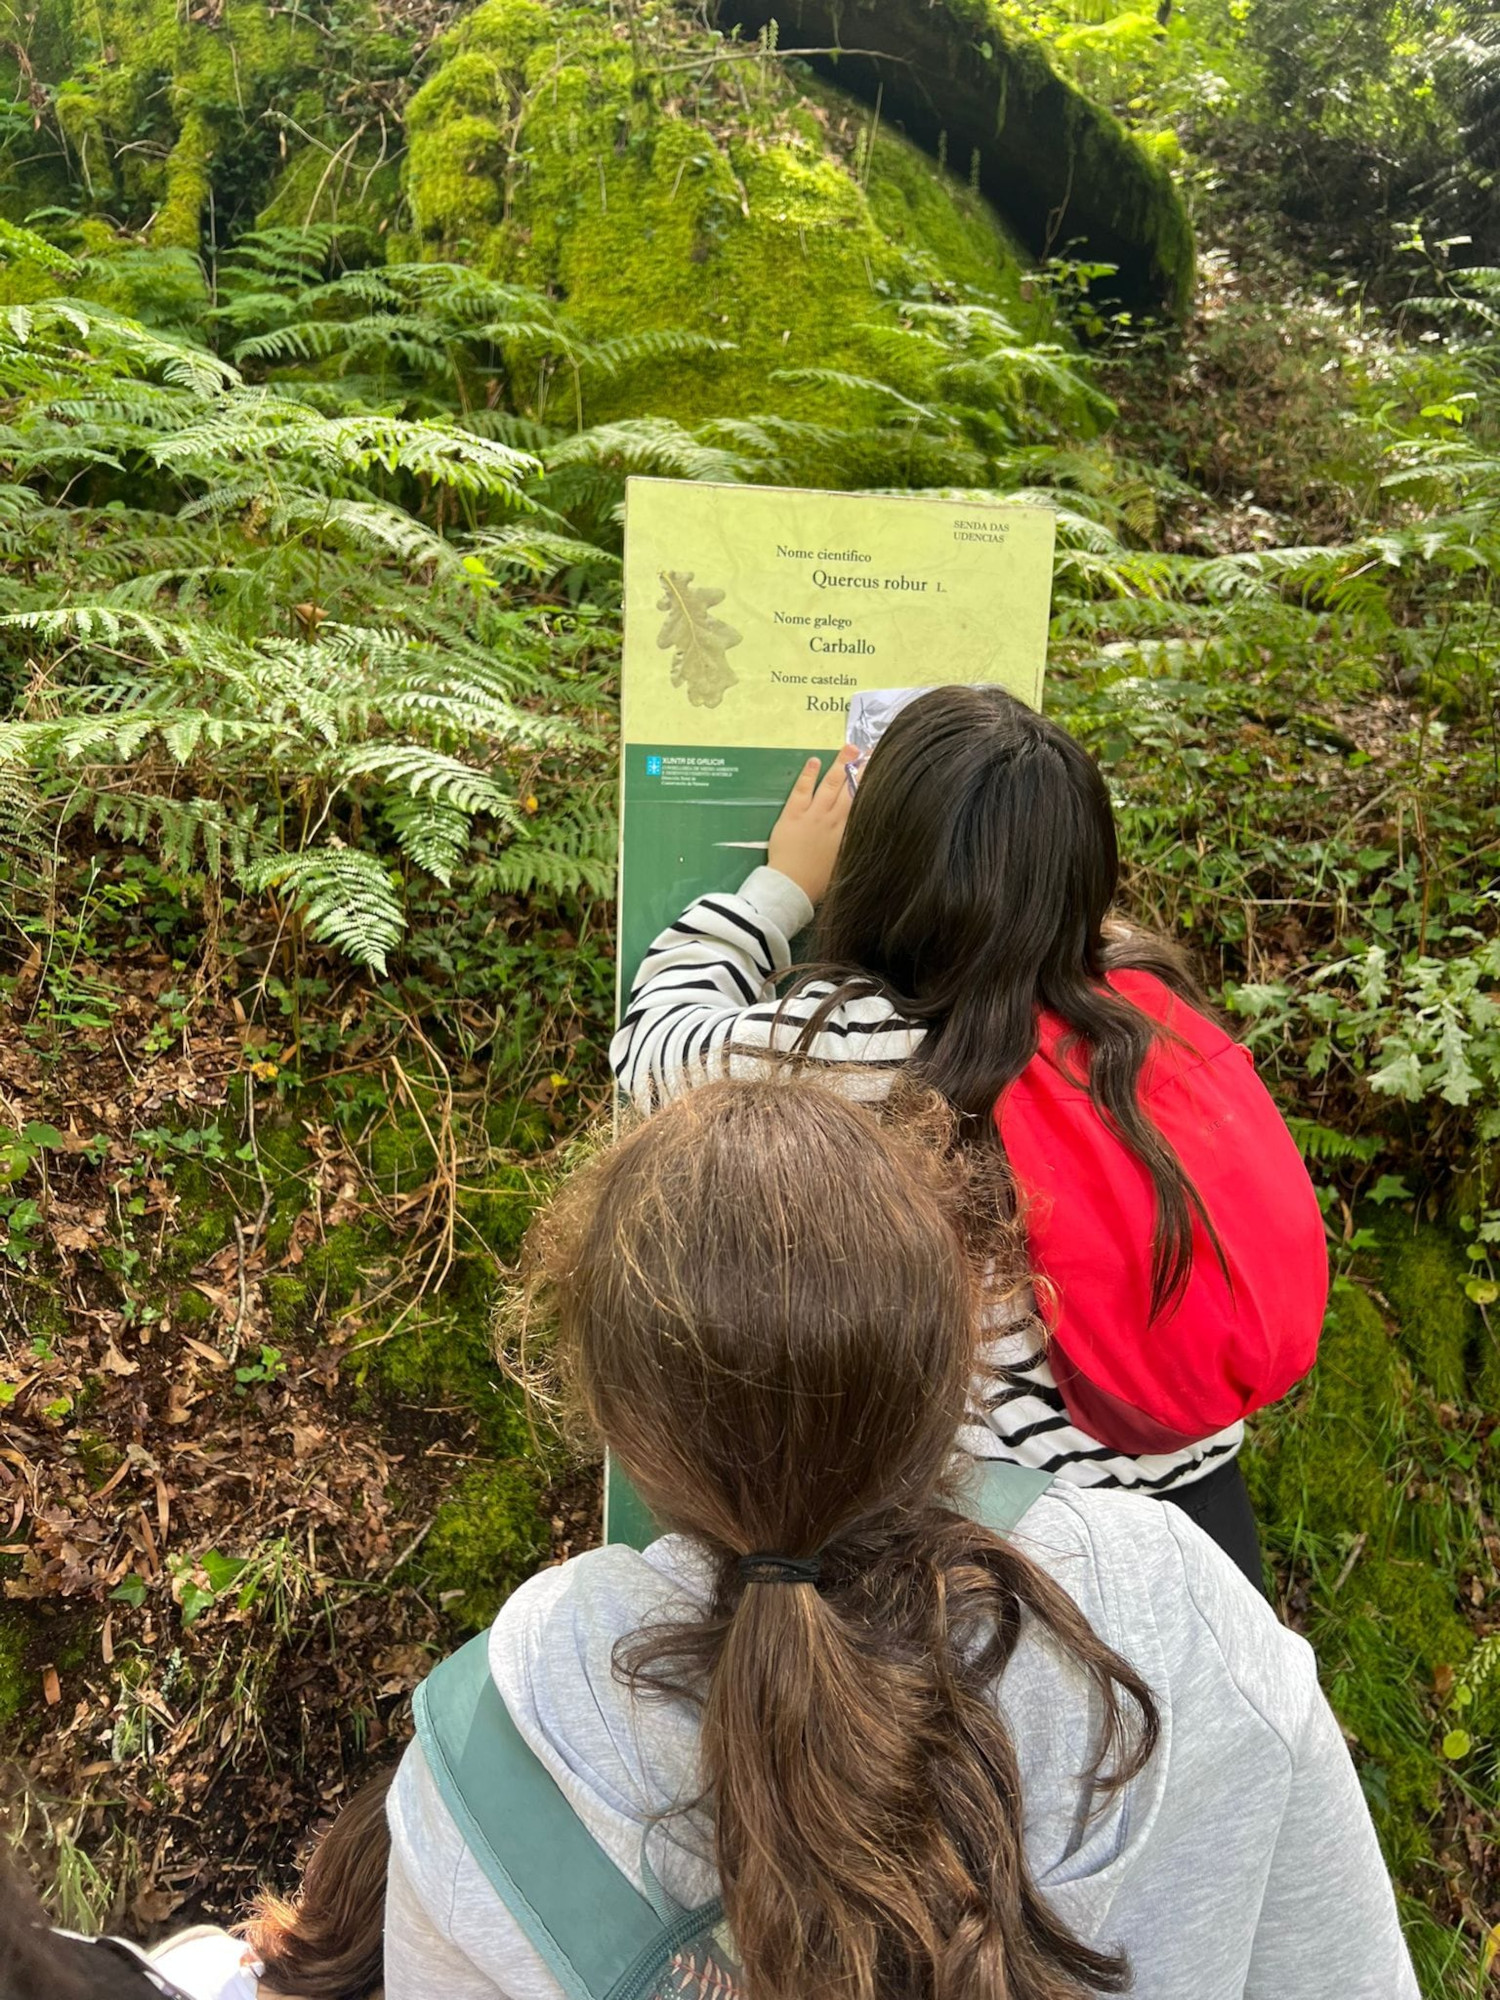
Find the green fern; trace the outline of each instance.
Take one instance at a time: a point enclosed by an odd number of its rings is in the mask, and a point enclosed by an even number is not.
[[[575,802],[511,843],[498,857],[474,870],[474,889],[481,896],[539,894],[554,898],[576,894],[581,890],[605,896],[612,892],[617,861],[618,823],[612,807],[598,800],[591,802]]]
[[[281,890],[302,918],[311,935],[372,970],[385,974],[389,954],[400,940],[404,927],[404,911],[389,871],[374,854],[355,848],[317,847],[290,854],[275,854],[247,863],[241,872],[242,886],[251,891]]]
[[[1306,1159],[1324,1164],[1367,1163],[1378,1157],[1381,1148],[1379,1139],[1344,1132],[1302,1117],[1289,1116],[1286,1121],[1297,1146]]]

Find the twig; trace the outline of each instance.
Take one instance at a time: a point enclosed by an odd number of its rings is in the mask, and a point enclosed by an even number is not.
[[[799,59],[811,56],[854,57],[894,62],[911,67],[913,58],[892,51],[831,46],[794,47],[778,44],[774,55],[784,59]],[[735,49],[728,48],[713,54],[673,63],[656,65],[654,73],[659,75],[710,68],[721,62],[762,60],[766,52],[759,44]]]
[[[1367,1536],[1366,1531],[1360,1531],[1351,1547],[1332,1589],[1332,1594],[1337,1595],[1350,1574],[1366,1546]]]
[[[242,1330],[248,1314],[248,1284],[247,1261],[257,1246],[272,1204],[272,1193],[267,1189],[254,1224],[248,1236],[237,1213],[234,1218],[237,1260],[238,1302],[235,1322],[231,1332],[228,1360],[232,1364],[238,1355]]]
[[[412,1557],[423,1542],[436,1521],[437,1515],[435,1511],[427,1520],[412,1540],[388,1567],[386,1573],[387,1577],[395,1575]]]

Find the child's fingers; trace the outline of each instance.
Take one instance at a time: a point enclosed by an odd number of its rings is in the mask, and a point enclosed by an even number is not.
[[[845,767],[859,753],[846,745],[831,762],[818,787],[818,804],[829,808],[841,804],[847,809],[849,790],[845,777]]]
[[[787,806],[804,809],[813,802],[817,789],[820,759],[813,757],[806,762],[788,798]]]

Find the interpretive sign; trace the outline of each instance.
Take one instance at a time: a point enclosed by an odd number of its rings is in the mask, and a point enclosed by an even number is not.
[[[833,754],[845,743],[850,701],[858,693],[968,682],[997,684],[1040,706],[1050,602],[1054,517],[1047,507],[919,494],[869,495],[635,478],[626,487],[618,965],[621,1002],[653,937],[705,891],[733,889],[763,857],[770,829],[807,757]],[[610,1539],[635,1539],[645,1528],[622,1481],[611,1478],[606,1513]]]
[[[768,832],[806,758],[843,745],[850,699],[857,691],[971,682],[997,683],[1040,705],[1050,600],[1054,518],[1049,508],[918,495],[866,495],[636,478],[626,484],[619,971],[624,993],[652,937],[704,890],[734,887],[763,855]]]

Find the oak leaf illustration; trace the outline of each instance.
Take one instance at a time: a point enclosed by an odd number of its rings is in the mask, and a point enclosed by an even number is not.
[[[729,649],[740,644],[743,636],[727,622],[712,615],[714,607],[724,600],[724,590],[693,584],[694,572],[659,571],[663,592],[656,607],[667,615],[656,640],[659,648],[675,650],[671,673],[671,685],[683,687],[693,706],[718,707],[726,691],[738,683],[726,657]]]

